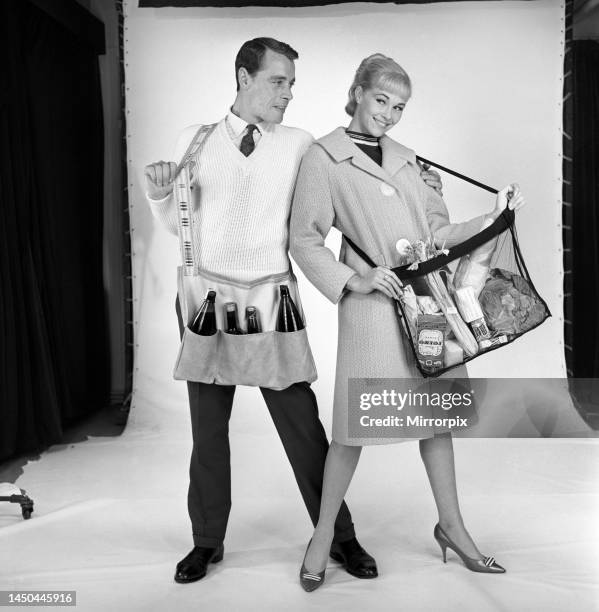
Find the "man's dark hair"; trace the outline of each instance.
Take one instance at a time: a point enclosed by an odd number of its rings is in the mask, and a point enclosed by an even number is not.
[[[239,83],[238,76],[239,68],[244,67],[252,77],[261,67],[263,57],[268,49],[276,53],[283,55],[293,61],[299,58],[298,53],[289,45],[269,37],[261,37],[245,42],[241,47],[236,57],[235,64],[235,74],[237,89],[239,91]]]

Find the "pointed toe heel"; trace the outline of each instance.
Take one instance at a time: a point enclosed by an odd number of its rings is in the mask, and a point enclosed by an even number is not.
[[[318,573],[308,572],[304,564],[302,564],[299,577],[302,588],[307,592],[311,592],[322,586],[325,580],[325,575],[326,569]]]
[[[320,572],[309,572],[305,566],[305,560],[311,541],[310,539],[299,574],[300,585],[301,585],[305,592],[312,592],[324,584],[325,579],[326,567]]]
[[[439,524],[436,524],[433,533],[434,537],[442,551],[443,558],[443,562],[446,563],[446,551],[448,547],[454,551],[460,558],[464,564],[470,571],[482,573],[493,573],[497,574],[506,572],[505,568],[498,564],[493,557],[484,557],[481,559],[477,559],[469,557],[452,541]]]

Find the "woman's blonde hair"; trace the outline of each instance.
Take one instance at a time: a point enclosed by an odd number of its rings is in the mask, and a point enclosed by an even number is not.
[[[370,89],[377,86],[388,89],[399,90],[407,96],[411,96],[411,82],[409,77],[403,68],[392,59],[380,53],[376,53],[362,60],[357,70],[352,84],[349,89],[348,96],[348,102],[345,107],[345,110],[348,115],[353,116],[355,112],[357,103],[355,95],[356,87],[361,86],[363,90]]]

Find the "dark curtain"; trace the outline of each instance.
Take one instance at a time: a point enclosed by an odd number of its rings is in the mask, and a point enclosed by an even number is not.
[[[572,280],[573,310],[573,373],[577,378],[599,378],[599,43],[592,41],[574,41],[572,49],[573,105],[572,223],[572,234],[573,276]]]
[[[108,356],[102,272],[103,144],[102,111],[97,52],[46,13],[25,0],[2,0],[0,7],[0,43],[3,61],[0,117],[0,460],[60,441],[63,426],[105,405],[108,393]]]

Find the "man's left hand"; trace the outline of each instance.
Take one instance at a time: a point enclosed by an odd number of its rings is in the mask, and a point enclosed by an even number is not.
[[[420,174],[425,183],[436,191],[441,196],[443,195],[442,190],[442,183],[440,175],[434,170],[430,170],[430,165],[426,164],[421,164],[421,172]]]

